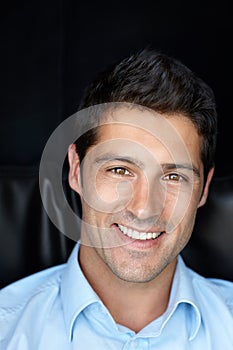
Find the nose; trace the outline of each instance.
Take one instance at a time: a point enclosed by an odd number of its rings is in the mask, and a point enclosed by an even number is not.
[[[127,210],[133,213],[136,218],[143,220],[147,219],[151,217],[160,217],[163,210],[164,209],[166,192],[164,186],[162,186],[159,180],[155,180],[154,178],[150,179],[149,176],[144,176],[136,181],[135,182],[132,188],[132,195],[127,207]]]

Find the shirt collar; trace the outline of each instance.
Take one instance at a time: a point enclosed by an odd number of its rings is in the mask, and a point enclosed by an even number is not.
[[[201,324],[201,318],[200,307],[198,301],[196,297],[195,288],[193,284],[192,272],[185,264],[180,254],[179,255],[176,269],[173,281],[169,302],[168,307],[165,314],[169,315],[164,323],[163,328],[167,322],[172,315],[174,313],[178,306],[184,303],[190,305],[191,310],[189,310],[189,316],[191,319],[191,326],[189,332],[189,340],[194,339],[197,334]]]
[[[65,324],[69,340],[70,342],[72,340],[72,336],[74,323],[79,314],[88,306],[93,303],[97,302],[102,304],[100,299],[89,284],[82,272],[78,262],[78,254],[80,243],[78,242],[75,246],[69,258],[63,273],[61,283],[61,296],[64,313]],[[186,266],[181,256],[178,256],[178,260],[173,282],[168,306],[166,311],[162,316],[163,321],[160,329],[160,333],[168,321],[179,305],[183,303],[190,305],[191,309],[190,315],[191,319],[191,325],[190,329],[189,340],[194,339],[201,325],[201,319],[200,308],[197,301],[190,271]]]
[[[79,314],[89,305],[93,303],[97,302],[101,303],[100,299],[91,287],[82,272],[80,266],[78,262],[78,254],[80,243],[78,242],[75,246],[68,260],[62,276],[61,283],[61,297],[63,308],[64,315],[65,325],[69,340],[70,342],[72,339],[73,329],[74,323]]]

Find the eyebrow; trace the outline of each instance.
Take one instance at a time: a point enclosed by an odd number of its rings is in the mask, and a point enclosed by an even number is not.
[[[142,162],[136,158],[128,156],[121,156],[113,154],[110,153],[103,156],[101,156],[95,159],[95,164],[101,164],[110,161],[116,161],[125,162],[130,164],[135,165],[143,169],[145,167],[143,162]],[[163,170],[174,170],[183,169],[191,171],[199,178],[201,177],[200,172],[197,167],[189,163],[164,163],[160,165]]]
[[[102,157],[101,156],[95,159],[95,163],[98,164],[103,163],[109,161],[118,161],[125,162],[129,163],[133,165],[136,165],[141,168],[144,168],[144,164],[139,160],[136,158],[128,156],[121,156],[113,154],[107,154]]]
[[[199,172],[198,168],[191,164],[187,163],[181,163],[183,164],[175,163],[165,163],[161,165],[163,169],[169,170],[173,170],[184,169],[192,171],[194,174],[195,175],[200,178],[201,177],[200,170]]]

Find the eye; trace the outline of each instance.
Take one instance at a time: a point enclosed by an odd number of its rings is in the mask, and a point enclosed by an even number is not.
[[[126,168],[122,167],[116,167],[109,170],[109,171],[114,174],[116,175],[123,176],[132,176],[132,175]]]
[[[162,178],[167,181],[178,182],[184,181],[185,179],[182,175],[175,173],[171,173],[166,175]]]

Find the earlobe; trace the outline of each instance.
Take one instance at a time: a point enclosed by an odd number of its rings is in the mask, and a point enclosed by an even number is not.
[[[198,208],[204,205],[206,202],[208,196],[210,184],[212,180],[214,172],[214,168],[215,167],[211,168],[208,174],[205,185],[201,198],[199,203]]]
[[[69,172],[68,180],[69,182],[70,187],[75,191],[80,194],[81,190],[81,188],[80,183],[81,185],[80,176],[80,162],[79,157],[76,151],[76,147],[75,144],[71,144],[69,147],[68,152]]]

